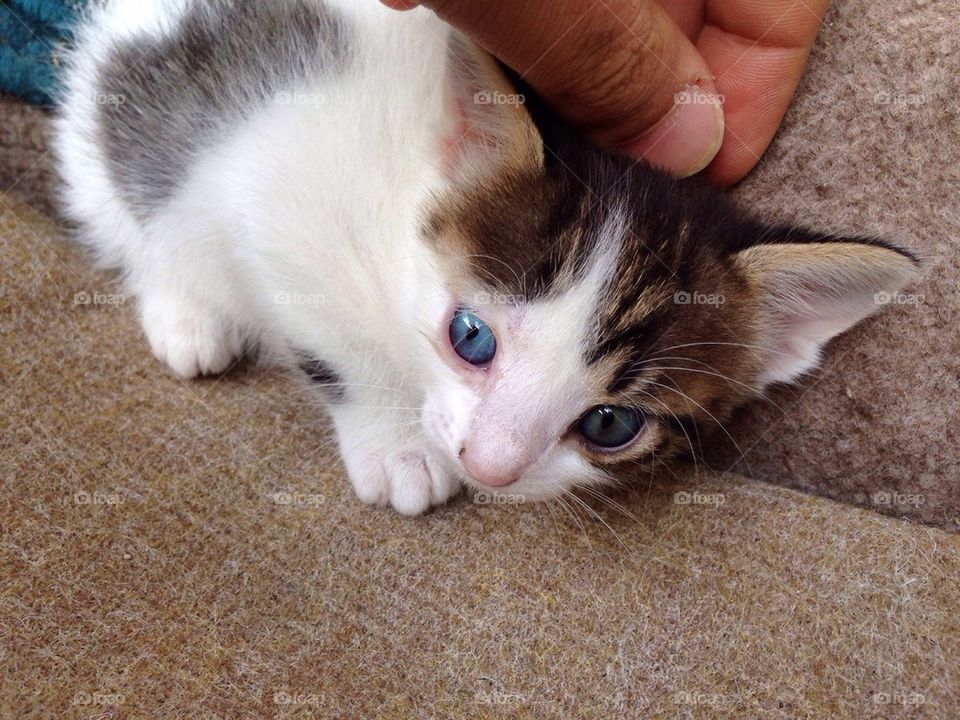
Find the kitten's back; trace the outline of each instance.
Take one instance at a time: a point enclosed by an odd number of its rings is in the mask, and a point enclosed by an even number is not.
[[[317,124],[320,139],[332,123],[347,118],[345,125],[373,133],[367,141],[382,148],[379,158],[389,157],[389,138],[382,133],[385,108],[392,114],[389,135],[417,140],[416,131],[436,105],[435,77],[445,57],[446,27],[424,12],[407,16],[345,0],[275,0],[271,2],[243,2],[239,0],[114,0],[91,10],[78,35],[78,48],[70,57],[55,144],[65,182],[65,212],[87,226],[98,250],[109,260],[119,255],[109,237],[129,236],[181,190],[201,159],[265,113],[299,115]],[[353,149],[362,152],[359,133]],[[357,170],[336,162],[345,173]]]

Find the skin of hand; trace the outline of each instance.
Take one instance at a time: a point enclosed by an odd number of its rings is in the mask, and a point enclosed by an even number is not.
[[[421,0],[380,0],[397,11],[423,5],[465,33],[520,74],[568,122],[582,130],[598,144],[620,149],[683,177],[701,172],[708,181],[724,187],[738,181],[754,167],[774,136],[796,90],[829,0]]]

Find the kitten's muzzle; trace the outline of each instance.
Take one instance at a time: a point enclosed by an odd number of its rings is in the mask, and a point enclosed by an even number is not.
[[[500,488],[510,485],[519,480],[530,467],[537,462],[547,447],[547,443],[538,441],[540,439],[509,430],[493,430],[470,434],[459,453],[460,460],[469,476],[479,484],[493,488]]]

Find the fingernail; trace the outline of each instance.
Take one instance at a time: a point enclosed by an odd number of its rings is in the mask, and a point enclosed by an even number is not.
[[[381,0],[381,3],[396,10],[409,10],[415,8],[420,4],[421,0]]]
[[[643,158],[652,164],[680,177],[687,177],[702,171],[719,152],[724,136],[723,96],[710,93],[695,85],[688,85],[674,96],[674,106],[654,127],[634,142],[627,145],[626,149],[629,154]]]

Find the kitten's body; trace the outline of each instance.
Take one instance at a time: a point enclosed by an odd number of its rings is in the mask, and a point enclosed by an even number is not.
[[[142,82],[143,56],[159,38],[176,32],[177,23],[209,24],[208,20],[183,15],[205,4],[159,0],[111,4],[130,13],[104,12],[88,35],[112,47],[90,72],[74,75],[61,124],[59,148],[66,177],[68,209],[90,228],[89,240],[107,262],[125,269],[148,314],[156,313],[154,345],[167,344],[167,361],[183,376],[223,370],[233,358],[166,336],[167,322],[235,328],[238,336],[262,341],[273,351],[283,349],[289,336],[305,333],[333,352],[354,334],[358,345],[390,344],[391,317],[411,310],[411,291],[439,284],[429,262],[410,262],[428,252],[417,231],[420,203],[414,199],[437,181],[425,149],[441,116],[442,88],[434,75],[446,57],[446,28],[422,16],[382,24],[383,8],[345,1],[352,25],[347,31],[337,2],[304,4],[315,9],[310,23],[343,47],[323,58],[310,73],[276,73],[269,83],[251,67],[228,88],[218,87],[212,76],[236,73],[241,62],[229,57],[196,58],[195,63],[212,63],[169,78],[171,85],[210,83],[208,106],[216,94],[245,93],[236,105],[224,100],[213,124],[206,108],[187,105],[186,111],[198,114],[160,137],[139,136],[135,119],[117,118],[120,113],[183,113],[184,97],[170,97]],[[254,10],[262,23],[289,23],[283,2]],[[229,14],[229,2],[206,3],[211,18]],[[95,105],[88,98],[109,95],[120,99],[116,108]],[[371,108],[361,97],[389,106],[389,117]],[[355,38],[360,33],[383,40],[359,45]],[[237,46],[256,43],[256,35],[235,38]],[[116,126],[135,126],[125,139]],[[170,58],[147,58],[158,64]],[[273,63],[290,63],[280,55]],[[183,172],[171,176],[170,165]]]
[[[123,268],[141,301],[144,326],[154,352],[182,376],[223,371],[254,341],[266,355],[292,364],[322,362],[341,395],[350,394],[353,407],[341,411],[354,424],[347,442],[386,454],[396,449],[391,424],[412,436],[411,413],[390,408],[414,407],[423,390],[417,384],[422,337],[407,330],[443,285],[418,230],[423,195],[438,182],[429,147],[442,121],[443,83],[437,80],[445,65],[448,29],[425,13],[392,17],[375,3],[312,3],[315,24],[345,46],[306,76],[276,74],[272,88],[256,75],[234,78],[252,97],[244,107],[227,107],[213,137],[196,150],[167,198],[119,184],[109,157],[123,148],[103,142],[104,124],[111,122],[91,96],[116,96],[120,113],[148,101],[160,111],[181,112],[148,86],[137,85],[140,56],[158,37],[175,32],[190,3],[157,1],[114,4],[90,26],[85,42],[103,49],[102,54],[77,56],[85,71],[74,75],[60,128],[59,150],[68,185],[67,208],[89,228],[89,240],[109,264]],[[175,138],[140,162],[147,172],[127,182],[150,187],[149,166],[165,171],[183,139]],[[285,3],[263,3],[261,22],[284,23]],[[236,73],[239,62],[220,56],[218,73]],[[443,501],[456,485],[437,486],[437,501]],[[226,2],[208,12],[230,14]],[[196,72],[177,81],[197,82]],[[340,378],[338,368],[349,368],[349,377]],[[249,33],[238,44],[256,43]],[[104,66],[116,77],[104,78]],[[133,137],[130,144],[152,140]]]
[[[772,382],[791,379],[815,364],[821,343],[873,310],[863,306],[863,294],[896,289],[909,277],[913,264],[903,254],[876,243],[839,243],[798,231],[783,231],[774,252],[763,228],[697,190],[587,146],[562,130],[544,145],[527,112],[516,106],[472,101],[476,92],[510,92],[497,68],[428,12],[392,13],[375,2],[290,0],[256,3],[225,0],[116,0],[94,15],[80,39],[58,128],[58,151],[67,185],[65,203],[105,262],[124,269],[153,351],[183,377],[222,371],[254,344],[269,360],[303,369],[328,397],[349,474],[361,498],[414,514],[448,498],[464,481],[482,487],[510,484],[531,499],[557,495],[573,485],[606,482],[611,470],[668,452],[689,434],[687,422],[714,418]],[[644,407],[644,431],[631,447],[612,456],[583,446],[570,427],[589,407],[614,401]],[[452,352],[445,332],[452,312],[463,306],[479,309],[497,333],[498,355],[488,367],[471,368]],[[788,319],[778,309],[785,299],[766,286],[774,276],[785,286],[808,286],[830,301],[830,312],[807,296]],[[685,376],[645,375],[644,363],[654,349]],[[804,242],[808,275],[790,274],[787,240]],[[711,308],[676,303],[678,291],[725,298]],[[832,311],[855,301],[856,310]]]

